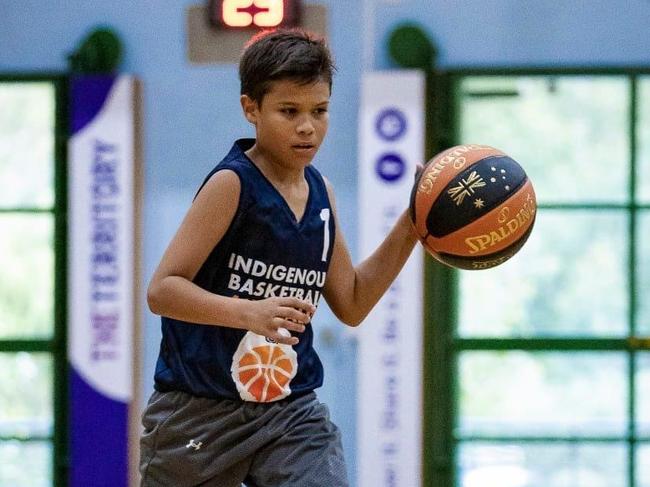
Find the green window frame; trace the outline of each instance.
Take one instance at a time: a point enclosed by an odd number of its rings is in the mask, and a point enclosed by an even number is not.
[[[66,323],[67,317],[67,170],[66,166],[68,131],[67,119],[68,101],[67,90],[68,82],[66,76],[56,73],[28,74],[0,73],[0,86],[9,84],[25,86],[36,83],[49,85],[53,88],[54,104],[54,116],[53,151],[54,161],[52,186],[53,192],[53,204],[45,206],[0,206],[0,216],[50,215],[52,224],[53,278],[53,327],[49,337],[36,336],[14,337],[0,334],[0,357],[24,353],[38,353],[49,357],[51,361],[52,402],[50,405],[52,413],[52,426],[50,435],[20,435],[0,436],[0,442],[50,442],[52,446],[51,469],[52,484],[60,486],[67,485],[68,460],[67,455],[67,408],[68,380]],[[0,180],[0,192],[3,185]],[[28,179],[31,174],[24,174]]]
[[[470,77],[558,76],[581,77],[617,76],[627,78],[629,93],[627,128],[629,169],[626,201],[619,203],[599,203],[580,201],[567,203],[539,202],[539,212],[579,211],[592,212],[623,211],[627,217],[627,260],[626,264],[627,336],[597,337],[564,336],[498,337],[460,337],[458,331],[460,299],[458,271],[445,267],[427,257],[425,265],[424,401],[424,485],[447,487],[460,485],[457,468],[457,449],[460,442],[484,441],[493,442],[512,442],[532,444],[536,442],[594,442],[599,443],[624,442],[627,446],[628,458],[627,487],[640,487],[637,446],[642,442],[650,446],[650,435],[638,433],[636,426],[638,395],[636,377],[640,355],[650,351],[650,337],[638,335],[648,330],[637,330],[640,301],[638,249],[641,216],[650,214],[650,201],[641,202],[637,196],[640,164],[637,159],[639,138],[638,125],[640,112],[639,79],[649,79],[650,68],[577,68],[573,69],[519,68],[489,68],[485,69],[454,69],[432,72],[427,74],[427,156],[431,157],[442,150],[460,143],[484,143],[480,141],[461,140],[460,127],[461,81]],[[627,359],[627,422],[625,435],[599,435],[570,438],[559,436],[476,435],[462,436],[458,433],[459,358],[463,353],[473,351],[496,352],[520,351],[527,352],[623,352]],[[650,96],[649,89],[643,96]]]

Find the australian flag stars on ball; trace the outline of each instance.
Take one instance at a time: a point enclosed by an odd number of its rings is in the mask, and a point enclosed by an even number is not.
[[[434,237],[441,237],[459,229],[492,210],[523,185],[527,179],[525,172],[513,159],[507,156],[497,156],[486,158],[462,171],[448,183],[445,193],[446,197],[439,198],[431,208],[429,218],[436,221]]]

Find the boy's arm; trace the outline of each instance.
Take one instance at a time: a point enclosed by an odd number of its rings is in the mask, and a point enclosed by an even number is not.
[[[339,319],[350,326],[357,326],[367,315],[383,295],[402,269],[418,240],[411,229],[408,212],[406,210],[398,219],[395,225],[385,239],[373,253],[358,266],[353,266],[342,232],[337,231],[334,246],[323,294],[329,306]],[[337,228],[339,228],[332,188],[328,182],[328,191]]]
[[[285,344],[293,345],[298,342],[297,338],[282,335],[279,328],[300,332],[304,331],[304,324],[308,322],[315,309],[311,304],[296,298],[273,298],[256,301],[226,297],[206,291],[192,282],[194,278],[212,250],[226,233],[236,213],[240,196],[241,184],[237,174],[229,170],[223,170],[216,173],[200,191],[164,254],[150,282],[147,294],[147,301],[153,313],[193,323],[219,325],[250,330]]]

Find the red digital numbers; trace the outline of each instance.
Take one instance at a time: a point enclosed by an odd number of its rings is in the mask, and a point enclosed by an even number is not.
[[[210,4],[210,17],[213,23],[220,27],[236,29],[257,28],[272,28],[282,26],[291,26],[296,24],[299,10],[298,1],[294,0],[212,0]]]

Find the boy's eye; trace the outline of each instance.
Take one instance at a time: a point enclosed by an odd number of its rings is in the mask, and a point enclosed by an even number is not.
[[[284,108],[280,111],[283,113],[291,115],[296,113],[296,109],[294,108]]]
[[[316,108],[316,113],[321,114],[327,113],[328,111],[328,109],[326,108],[318,108],[317,110]]]

